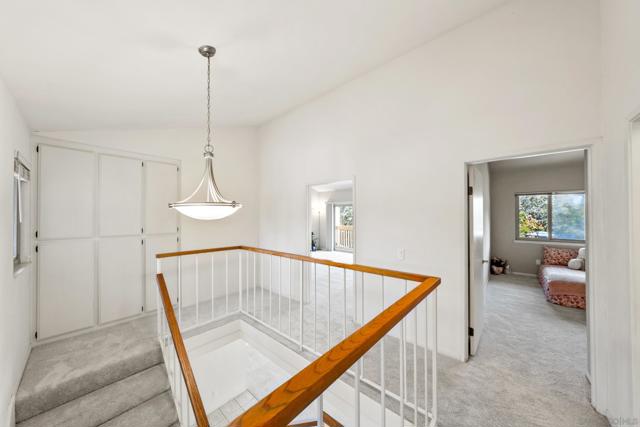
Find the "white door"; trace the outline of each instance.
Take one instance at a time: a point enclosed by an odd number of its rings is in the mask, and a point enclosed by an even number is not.
[[[145,220],[146,234],[158,234],[177,233],[177,214],[175,210],[169,208],[169,203],[178,201],[178,170],[176,165],[172,164],[150,161],[145,162]]]
[[[40,145],[39,149],[38,188],[38,226],[39,239],[72,238],[84,238],[93,236],[94,221],[95,165],[95,155],[91,152],[73,149]]]
[[[118,237],[101,239],[99,243],[99,300],[100,320],[101,324],[142,313],[143,299],[143,245],[140,237]]]
[[[95,269],[95,243],[92,239],[39,241],[38,248],[38,272],[37,321],[38,340],[89,327],[95,325],[94,285],[95,281],[94,273]]]
[[[469,323],[470,355],[476,354],[483,330],[484,325],[486,289],[488,284],[489,266],[489,247],[488,242],[489,236],[487,232],[489,220],[488,211],[488,188],[488,165],[469,165],[468,178],[470,190],[468,202],[469,222]]]
[[[107,155],[99,155],[100,178],[99,183],[99,228],[100,236],[114,236],[137,235],[142,234],[142,161],[138,159]]]

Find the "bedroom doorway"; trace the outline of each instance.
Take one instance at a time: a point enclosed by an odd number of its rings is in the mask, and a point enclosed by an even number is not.
[[[354,263],[356,245],[355,222],[354,183],[353,179],[316,184],[308,186],[307,206],[308,210],[307,227],[307,238],[309,255],[316,258],[326,259],[343,263]]]
[[[589,388],[590,359],[588,287],[589,267],[589,148],[580,149],[498,159],[467,164],[467,299],[468,333],[467,337],[469,362],[481,366],[518,366],[522,372],[537,370],[539,378],[526,380],[548,388],[550,393],[560,396],[564,392],[553,384],[572,384],[577,395]],[[560,370],[565,378],[552,378]]]

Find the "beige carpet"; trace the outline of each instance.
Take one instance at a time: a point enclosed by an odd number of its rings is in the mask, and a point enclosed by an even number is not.
[[[589,384],[585,377],[587,354],[585,310],[562,307],[547,302],[535,278],[510,275],[493,277],[488,288],[486,322],[478,353],[467,364],[442,360],[439,369],[440,376],[439,425],[444,427],[461,426],[521,427],[536,426],[609,426],[606,418],[595,412],[589,402]]]

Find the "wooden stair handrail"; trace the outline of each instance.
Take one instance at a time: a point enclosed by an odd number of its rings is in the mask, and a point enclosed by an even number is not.
[[[302,370],[229,424],[229,427],[279,427],[288,425],[294,418],[317,398],[393,328],[440,284],[440,278],[430,277],[367,323]]]
[[[182,336],[169,295],[163,274],[159,273],[156,277],[163,305],[165,310],[167,322],[171,333],[185,384],[191,403],[198,427],[209,427],[208,419],[197,385]]]
[[[215,252],[219,252],[237,250],[245,250],[251,252],[266,254],[295,260],[318,264],[355,271],[417,282],[423,282],[428,279],[434,277],[399,271],[357,264],[348,264],[296,254],[240,245],[241,246],[232,246],[204,249],[165,253],[156,254],[157,259],[169,258],[183,256]]]

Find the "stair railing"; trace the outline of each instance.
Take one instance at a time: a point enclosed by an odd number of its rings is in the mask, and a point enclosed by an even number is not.
[[[318,358],[303,370],[234,421],[230,426],[285,426],[292,422],[301,411],[315,402],[317,409],[316,425],[324,425],[327,416],[323,404],[323,392],[342,376],[353,388],[353,420],[338,420],[346,425],[360,426],[361,416],[361,396],[364,392],[377,393],[380,408],[379,425],[410,420],[413,425],[435,426],[437,418],[437,300],[436,289],[440,282],[438,278],[354,264],[346,264],[299,255],[245,246],[217,248],[158,254],[158,295],[162,302],[158,315],[158,329],[181,425],[204,427],[209,425],[180,333],[226,317],[240,314],[286,339],[297,351],[310,353]],[[398,352],[399,385],[394,391],[392,383],[387,385],[385,371],[394,355],[389,351]],[[365,375],[364,363],[378,363],[380,375],[378,379]],[[169,291],[162,269],[174,277],[175,287]],[[379,360],[364,357],[375,345]],[[422,399],[418,399],[418,380],[424,388]],[[184,264],[194,265],[193,273],[186,274]],[[203,286],[210,289],[202,299]],[[412,364],[412,375],[408,374],[407,364]]]

